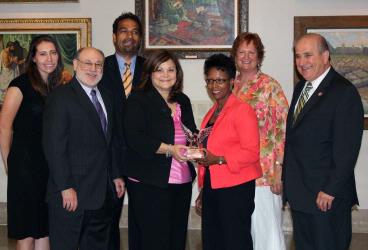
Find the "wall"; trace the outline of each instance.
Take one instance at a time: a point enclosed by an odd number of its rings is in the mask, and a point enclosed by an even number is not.
[[[260,34],[266,48],[266,56],[262,70],[279,80],[290,101],[293,89],[293,56],[292,52],[293,32],[293,16],[322,15],[368,15],[368,0],[354,0],[348,1],[340,0],[249,0],[249,30]],[[0,4],[0,18],[20,18],[55,17],[92,17],[92,45],[101,49],[108,55],[113,52],[113,46],[111,40],[111,26],[114,18],[124,11],[134,11],[135,2],[131,0],[109,0],[104,2],[103,7],[100,0],[80,0],[80,3],[53,4],[40,3],[36,4]],[[209,102],[204,86],[202,71],[203,60],[182,60],[181,62],[185,73],[184,90],[191,98],[194,104]],[[368,170],[366,166],[368,161],[368,132],[364,132],[362,146],[356,168],[358,192],[362,209],[368,209]],[[4,171],[0,171],[0,202],[6,201],[6,179]],[[197,189],[194,188],[193,198],[197,197]]]

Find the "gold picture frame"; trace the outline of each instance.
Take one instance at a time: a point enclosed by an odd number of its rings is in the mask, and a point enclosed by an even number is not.
[[[296,40],[304,34],[312,32],[314,33],[318,33],[324,36],[329,44],[331,56],[331,63],[337,71],[352,82],[356,86],[361,97],[364,109],[364,129],[368,130],[368,16],[294,16],[294,40]],[[294,79],[295,78],[295,84],[300,77],[295,69]]]
[[[0,107],[1,105],[7,88],[11,80],[24,72],[25,59],[28,53],[29,44],[33,37],[42,34],[48,34],[54,37],[58,42],[60,47],[65,69],[65,74],[69,76],[73,76],[72,60],[77,50],[82,47],[91,46],[91,18],[46,18],[24,19],[17,19],[0,19],[0,54],[5,48],[13,46],[13,55],[17,60],[8,66],[6,74],[0,71]],[[9,74],[10,69],[14,71],[14,74]]]
[[[248,21],[249,0],[223,0],[203,2],[197,1],[169,1],[147,0],[135,0],[135,13],[140,17],[143,27],[142,52],[145,53],[158,49],[165,49],[170,50],[176,54],[179,58],[188,59],[204,59],[214,53],[229,53],[231,49],[233,41],[239,33],[248,30]]]

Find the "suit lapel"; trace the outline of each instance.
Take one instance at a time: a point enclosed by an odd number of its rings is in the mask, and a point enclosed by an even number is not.
[[[103,132],[100,120],[97,112],[92,102],[87,94],[84,90],[80,85],[80,84],[76,78],[74,78],[72,82],[69,84],[71,84],[75,94],[76,94],[77,100],[80,104],[85,110],[92,123],[101,135],[105,138],[105,136]]]
[[[125,100],[126,100],[125,92],[123,88],[122,77],[122,76],[120,73],[119,66],[116,57],[116,55],[114,55],[109,58],[111,59],[106,62],[107,64],[108,69],[106,72],[107,73],[109,74],[109,80],[110,78],[113,82],[112,84],[116,86],[118,86],[118,88],[121,88],[122,95]],[[104,73],[105,74],[105,71]]]
[[[304,117],[318,102],[324,98],[327,91],[328,91],[328,87],[332,81],[332,79],[334,75],[334,69],[333,71],[332,67],[326,76],[322,81],[311,97],[309,99],[303,108],[300,112],[295,122],[294,123],[293,127],[295,127],[301,122]]]
[[[112,104],[111,99],[107,93],[103,88],[99,87],[98,88],[99,90],[102,98],[103,100],[107,115],[107,123],[108,121],[107,128],[107,133],[106,138],[108,143],[110,142],[112,134],[113,120],[114,122],[113,115],[113,108]]]
[[[142,71],[143,71],[144,58],[137,56],[136,61],[134,72],[133,81],[133,86],[138,86],[141,82]]]

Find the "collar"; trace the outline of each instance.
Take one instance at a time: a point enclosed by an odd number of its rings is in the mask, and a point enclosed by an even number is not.
[[[115,54],[118,64],[120,73],[123,74],[125,70],[125,65],[126,61],[125,60],[120,54],[116,53]],[[132,73],[132,75],[134,75],[134,71],[136,63],[137,57],[137,55],[134,55],[131,59],[130,66],[130,70]]]

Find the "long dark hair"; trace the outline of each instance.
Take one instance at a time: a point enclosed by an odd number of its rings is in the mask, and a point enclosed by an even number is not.
[[[62,82],[62,74],[64,67],[61,56],[60,49],[55,39],[48,35],[40,35],[33,38],[30,44],[29,51],[26,60],[26,71],[30,79],[33,88],[40,93],[45,96],[49,93],[48,92],[54,88]],[[36,64],[33,60],[36,55],[38,45],[43,42],[49,42],[53,44],[57,52],[58,56],[58,60],[57,65],[54,71],[50,73],[48,77],[47,82],[44,81],[41,76]]]
[[[171,59],[174,63],[176,68],[176,81],[174,85],[171,89],[168,97],[168,101],[171,102],[177,101],[176,100],[177,95],[182,92],[183,84],[183,72],[180,64],[176,56],[167,50],[156,50],[149,55],[145,61],[143,73],[142,77],[143,81],[139,88],[144,90],[148,90],[153,88],[152,80],[151,77],[154,72],[158,69],[161,64]]]

